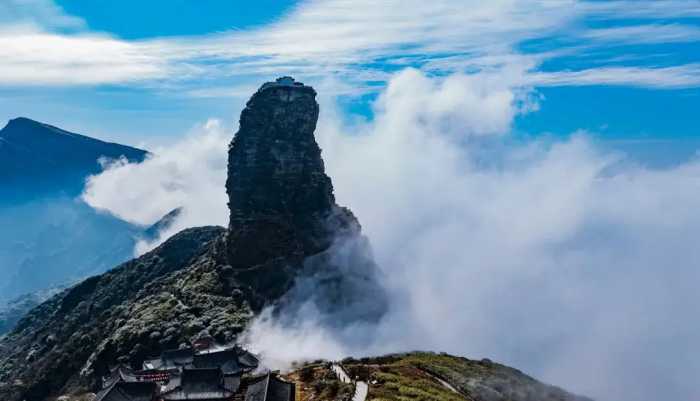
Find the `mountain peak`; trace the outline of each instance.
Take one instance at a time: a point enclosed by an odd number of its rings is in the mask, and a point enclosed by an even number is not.
[[[311,93],[315,96],[316,94],[315,90],[310,86],[304,85],[303,83],[296,81],[293,77],[287,76],[282,77],[278,78],[273,82],[266,82],[259,88],[258,92],[262,92],[271,89],[284,89],[288,90],[292,89]]]
[[[349,211],[336,206],[331,179],[326,175],[320,149],[314,137],[319,111],[315,90],[289,77],[282,77],[273,82],[266,83],[251,97],[240,116],[240,128],[230,145],[227,187],[229,197],[231,258],[232,263],[247,266],[263,263],[276,257],[307,256],[322,251],[329,246],[335,231],[340,227],[360,227]],[[269,248],[271,242],[277,245],[276,249]]]
[[[296,82],[290,77],[283,77],[274,83],[268,82],[250,99],[241,114],[240,128],[231,144],[229,155],[229,172],[227,186],[230,199],[230,208],[232,221],[251,214],[280,214],[324,212],[329,210],[335,202],[330,178],[326,175],[320,149],[314,137],[319,108],[313,88]]]
[[[7,124],[6,123],[6,127],[18,125],[40,125],[41,123],[35,120],[25,117],[21,116],[9,120]]]
[[[0,132],[0,137],[19,140],[23,137],[32,136],[39,134],[45,134],[54,135],[56,134],[74,136],[81,136],[50,125],[25,117],[19,117],[9,120],[5,127]]]

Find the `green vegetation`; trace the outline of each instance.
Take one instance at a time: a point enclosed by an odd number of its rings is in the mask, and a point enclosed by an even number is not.
[[[393,400],[409,401],[414,400],[437,401],[463,401],[465,398],[459,394],[453,392],[428,375],[428,374],[412,366],[400,363],[396,364],[380,366],[372,369],[368,399],[371,400],[384,400],[388,401]]]
[[[289,379],[295,381],[301,388],[302,401],[350,401],[354,393],[354,385],[340,382],[335,375],[330,369],[328,363],[314,363],[303,367],[290,375]]]
[[[570,394],[559,388],[541,383],[517,370],[485,359],[478,361],[449,355],[426,352],[405,353],[372,358],[347,359],[342,362],[351,376],[366,380],[370,383],[368,400],[406,401],[413,400],[439,401],[448,400],[465,400],[476,401],[487,400],[520,401],[591,401],[587,399]]]

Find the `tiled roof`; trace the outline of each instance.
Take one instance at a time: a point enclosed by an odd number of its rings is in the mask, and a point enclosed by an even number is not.
[[[226,388],[220,369],[184,369],[181,376],[172,380],[173,384],[168,384],[161,395],[163,399],[167,401],[186,400],[213,400],[226,399],[232,397],[235,391]]]
[[[141,382],[118,382],[98,393],[96,401],[154,401],[157,393],[157,386],[155,383]]]
[[[245,397],[245,401],[294,401],[294,384],[281,380],[274,375],[268,373],[257,381],[250,384],[247,389]]]
[[[241,368],[238,362],[238,356],[236,351],[232,349],[203,354],[198,354],[193,357],[192,365],[196,368],[220,368],[224,374],[229,375],[241,372]]]

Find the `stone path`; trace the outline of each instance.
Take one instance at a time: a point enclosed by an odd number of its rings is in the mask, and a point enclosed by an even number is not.
[[[446,388],[455,393],[460,394],[460,393],[457,389],[447,382],[439,377],[425,370],[423,370],[423,371],[437,381]]]
[[[352,401],[365,401],[368,394],[369,387],[367,383],[362,381],[357,381],[355,384],[355,392],[353,396]],[[331,368],[341,382],[351,384],[352,380],[342,366],[338,364],[332,364]]]
[[[362,381],[357,381],[355,389],[355,393],[353,397],[353,401],[365,401],[366,397],[367,397],[369,388],[367,383]]]
[[[338,364],[332,364],[331,368],[341,382],[348,384],[352,384],[352,381],[346,371],[345,371],[343,367]]]

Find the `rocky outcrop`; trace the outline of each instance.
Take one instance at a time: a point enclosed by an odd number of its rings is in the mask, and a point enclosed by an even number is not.
[[[360,225],[350,211],[336,205],[330,178],[325,174],[321,153],[313,135],[319,110],[313,89],[286,78],[265,85],[252,97],[241,116],[241,127],[231,145],[227,185],[231,215],[230,228],[206,227],[186,230],[176,235],[155,250],[104,274],[90,278],[50,299],[31,311],[8,336],[0,340],[0,399],[10,401],[39,401],[50,395],[94,388],[109,366],[119,362],[139,366],[145,358],[157,356],[164,350],[191,341],[204,330],[221,343],[235,340],[253,315],[269,304],[291,314],[299,302],[315,301],[326,314],[337,313],[357,319],[378,318],[386,308],[386,302],[377,280],[377,271],[366,240],[360,233]],[[371,291],[372,298],[368,305],[364,289]]]
[[[360,225],[352,213],[336,204],[331,181],[325,172],[321,151],[314,137],[319,111],[315,90],[286,76],[262,86],[250,99],[241,114],[240,127],[230,146],[228,176],[226,187],[229,197],[230,219],[228,242],[229,263],[244,283],[250,285],[265,298],[277,298],[289,290],[308,257],[327,251],[338,238],[360,236]]]

